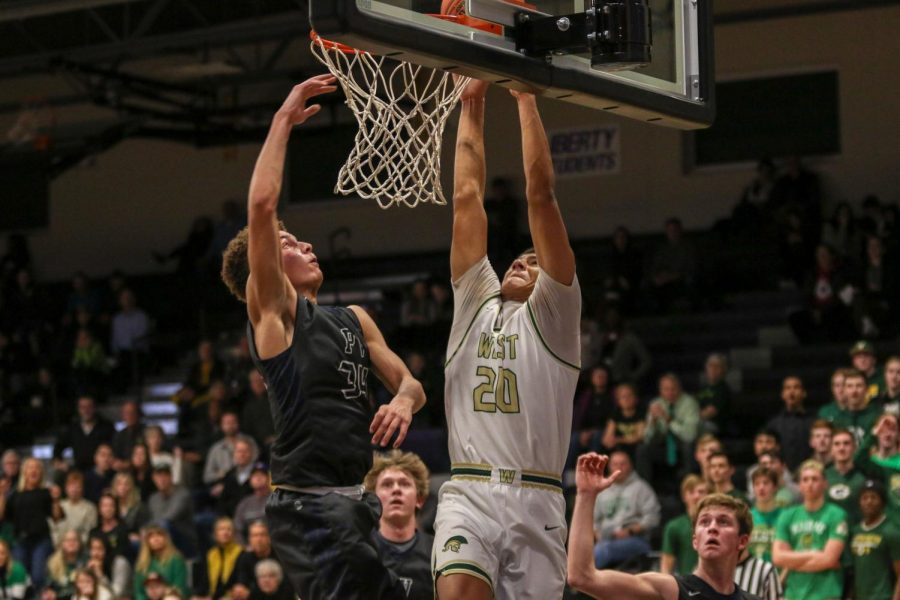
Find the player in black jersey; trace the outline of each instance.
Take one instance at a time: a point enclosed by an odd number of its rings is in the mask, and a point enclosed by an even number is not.
[[[722,494],[714,494],[706,497],[699,503],[693,525],[693,544],[699,555],[698,565],[691,576],[676,576],[650,572],[635,575],[609,570],[598,571],[593,565],[593,511],[597,495],[612,485],[619,475],[619,471],[603,476],[609,458],[595,453],[589,453],[579,457],[576,469],[576,483],[577,493],[569,537],[568,558],[568,579],[571,586],[596,598],[626,598],[633,600],[759,600],[757,596],[744,592],[734,583],[734,575],[739,556],[749,542],[749,535],[752,530],[752,520],[748,508],[743,502]]]
[[[429,484],[429,472],[420,457],[413,453],[393,450],[388,453],[376,455],[372,468],[366,476],[364,483],[367,490],[376,494],[381,501],[383,509],[376,538],[385,558],[385,562],[400,578],[407,592],[407,600],[434,600],[434,590],[431,561],[433,537],[417,528],[417,511],[422,508],[428,496]]]
[[[271,473],[274,490],[267,503],[266,513],[275,550],[295,590],[303,600],[364,600],[406,598],[403,584],[385,565],[373,536],[381,510],[379,499],[363,490],[362,482],[372,463],[372,444],[387,445],[396,433],[394,447],[402,443],[413,415],[425,402],[423,388],[389,347],[371,317],[360,307],[322,307],[315,302],[323,277],[311,245],[285,231],[277,216],[287,144],[292,128],[319,112],[320,105],[306,105],[310,98],[336,90],[334,77],[322,74],[295,86],[276,113],[254,169],[248,197],[248,226],[233,239],[224,253],[222,275],[233,294],[248,304],[248,333],[253,359],[266,381],[276,434],[271,450]],[[395,396],[373,415],[366,388],[370,368]]]

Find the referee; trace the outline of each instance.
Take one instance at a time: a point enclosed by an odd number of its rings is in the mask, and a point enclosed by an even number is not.
[[[781,600],[783,596],[783,588],[776,568],[772,563],[756,557],[752,557],[747,549],[744,549],[735,571],[734,581],[741,589],[759,597],[763,600]]]

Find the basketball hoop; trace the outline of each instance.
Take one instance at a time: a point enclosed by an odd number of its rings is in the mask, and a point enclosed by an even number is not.
[[[345,195],[356,194],[363,198],[374,198],[383,209],[402,204],[413,208],[420,203],[446,204],[440,181],[440,162],[443,130],[448,117],[458,101],[468,81],[465,77],[453,78],[449,72],[379,56],[322,38],[313,30],[310,35],[313,54],[336,76],[346,96],[346,104],[353,112],[359,126],[354,147],[338,175],[335,192]]]

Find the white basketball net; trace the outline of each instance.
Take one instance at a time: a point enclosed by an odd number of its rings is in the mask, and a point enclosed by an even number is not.
[[[359,126],[355,139],[355,146],[339,173],[334,192],[346,195],[355,194],[363,198],[374,198],[383,209],[402,204],[412,207],[424,202],[446,205],[440,181],[442,135],[447,118],[457,103],[468,80],[465,76],[454,79],[449,73],[356,50],[328,42],[314,35],[311,45],[313,53],[337,78],[346,96],[346,104],[353,111]]]

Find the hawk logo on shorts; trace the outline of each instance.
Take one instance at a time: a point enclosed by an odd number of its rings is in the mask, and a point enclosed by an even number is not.
[[[449,550],[455,553],[459,552],[462,545],[468,543],[467,539],[463,536],[457,535],[453,536],[446,541],[443,547],[443,553]]]

